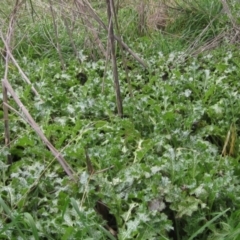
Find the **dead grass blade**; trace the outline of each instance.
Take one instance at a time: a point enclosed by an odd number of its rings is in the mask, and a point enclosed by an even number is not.
[[[230,128],[225,139],[224,145],[222,151],[222,156],[234,156],[235,154],[236,145],[237,133],[235,124],[232,124],[230,127]]]

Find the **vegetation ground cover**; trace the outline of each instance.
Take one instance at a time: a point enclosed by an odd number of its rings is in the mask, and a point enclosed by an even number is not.
[[[240,192],[239,139],[240,98],[239,91],[239,52],[237,39],[233,39],[234,28],[230,16],[234,16],[237,24],[239,20],[237,14],[238,4],[233,1],[229,5],[230,14],[220,14],[224,6],[224,1],[206,1],[175,1],[174,12],[168,12],[168,22],[163,30],[146,25],[143,32],[138,29],[139,11],[137,7],[133,10],[123,3],[119,7],[119,31],[123,33],[123,39],[146,63],[149,68],[145,68],[119,47],[116,54],[124,114],[122,118],[118,116],[114,89],[112,69],[99,50],[86,41],[87,32],[77,25],[75,26],[82,34],[75,32],[73,38],[78,49],[78,59],[75,55],[61,14],[55,16],[59,27],[63,27],[56,37],[50,12],[40,21],[35,21],[24,15],[26,9],[21,12],[18,22],[20,26],[14,36],[13,54],[21,67],[39,93],[39,97],[34,96],[30,86],[23,82],[22,75],[13,62],[8,63],[8,79],[23,104],[51,142],[61,153],[74,170],[77,178],[77,183],[71,181],[49,150],[28,124],[24,115],[9,95],[9,103],[16,111],[9,111],[11,142],[10,148],[4,146],[4,134],[1,135],[0,168],[0,239],[190,239],[239,239]],[[51,5],[58,14],[57,3],[25,1],[27,7],[33,2],[35,10]],[[106,6],[93,0],[92,6],[96,8],[103,20],[107,21],[105,14]],[[56,46],[58,42],[61,46],[61,51],[65,66],[64,70]],[[3,79],[6,68],[3,58],[0,70]],[[107,43],[108,35],[100,32],[103,45]],[[6,158],[10,153],[13,158],[13,164],[7,164]],[[1,35],[6,31],[2,27]],[[0,128],[4,133],[4,124]],[[3,110],[0,113],[3,120]]]

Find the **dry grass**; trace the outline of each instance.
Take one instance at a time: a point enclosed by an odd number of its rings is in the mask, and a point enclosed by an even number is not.
[[[143,1],[133,0],[123,0],[122,2],[121,0],[120,8],[124,8],[126,7],[130,8],[135,9],[138,14],[139,18],[139,24],[146,25],[143,27],[147,28],[146,27],[151,30],[159,30],[160,28],[162,31],[171,20],[169,14],[168,15],[169,9],[168,5],[174,5],[175,1],[174,0],[170,0],[166,2],[165,0],[155,1],[157,0],[147,0]]]
[[[164,30],[167,24],[168,23],[170,22],[170,18],[168,14],[168,8],[165,4],[160,2],[158,3],[152,1],[149,5],[147,13],[147,18],[146,23],[147,21],[147,26],[151,29],[159,29]]]

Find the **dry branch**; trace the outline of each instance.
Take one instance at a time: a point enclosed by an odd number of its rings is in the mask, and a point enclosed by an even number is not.
[[[92,35],[93,39],[93,41],[92,39],[94,45],[97,45],[103,55],[103,56],[107,57],[107,54],[104,48],[104,46],[100,39],[100,38],[91,21],[91,17],[90,19],[89,16],[85,16],[87,15],[82,13],[87,13],[88,9],[84,1],[75,0],[75,4],[76,6],[79,11],[78,12],[80,13],[82,21],[83,21],[84,25],[89,33]]]
[[[63,58],[61,49],[59,41],[58,28],[56,22],[54,11],[52,5],[52,1],[50,0],[48,0],[49,2],[50,11],[52,16],[54,30],[55,34],[55,38],[57,49],[57,50],[61,64],[62,69],[65,70],[65,63]]]
[[[4,125],[5,141],[5,146],[8,148],[10,148],[10,135],[9,122],[8,113],[8,109],[3,103],[4,120]],[[7,95],[7,90],[3,84],[2,83],[3,91],[3,102],[6,103],[7,103],[8,100]],[[9,154],[7,157],[7,162],[10,166],[12,163],[12,156]]]
[[[84,4],[87,6],[87,10],[90,16],[94,18],[95,21],[106,31],[108,31],[108,28],[96,13],[93,8],[92,8],[90,3],[86,0],[83,0]],[[130,53],[133,57],[134,58],[145,68],[149,68],[148,67],[147,63],[143,60],[135,53],[129,48],[127,44],[123,42],[121,38],[115,35],[114,34],[114,38],[122,45],[124,49]],[[78,2],[79,2],[79,0],[75,0]]]
[[[239,31],[240,29],[237,24],[232,14],[231,13],[230,9],[226,0],[221,0],[223,8],[224,13],[226,13],[231,22],[233,27],[237,30]]]
[[[16,21],[18,11],[23,1],[21,1],[17,0],[14,7],[12,12],[10,16],[10,19],[6,37],[6,42],[4,42],[5,46],[4,45],[4,50],[3,52],[5,60],[5,69],[4,78],[7,79],[8,74],[9,60],[9,56],[11,53],[10,47],[11,41],[14,31],[14,25]],[[5,144],[6,147],[10,149],[10,131],[9,127],[8,108],[4,105],[3,104],[4,122]],[[7,103],[8,102],[7,89],[2,84],[3,88],[2,87],[3,95],[3,102]],[[9,154],[7,157],[7,162],[8,164],[12,164],[12,156]]]
[[[10,50],[10,48],[3,36],[3,34],[4,33],[0,32],[1,38],[5,46],[10,59],[11,59],[14,64],[17,68],[19,72],[23,78],[31,87],[31,89],[36,96],[40,97],[40,96],[37,91],[34,87],[29,79],[18,64],[16,60],[13,56]]]
[[[131,83],[129,76],[129,71],[128,69],[126,60],[123,47],[121,44],[119,44],[119,48],[121,53],[122,61],[124,68],[125,72],[128,85],[128,88],[131,99],[133,97],[133,93]],[[116,31],[119,37],[121,35],[120,32],[120,30],[117,17],[117,6],[115,5],[113,9],[114,19]]]
[[[111,49],[112,65],[114,82],[116,97],[117,106],[119,118],[123,116],[123,110],[121,96],[119,80],[118,75],[117,63],[115,51],[114,31],[113,28],[112,14],[114,6],[113,5],[113,1],[111,0],[106,0],[107,6],[107,10],[109,25],[109,40]]]
[[[29,124],[39,136],[42,140],[44,143],[53,154],[69,177],[73,180],[75,180],[74,176],[74,172],[70,166],[65,160],[61,154],[49,141],[45,136],[40,128],[29,113],[25,107],[17,96],[7,79],[3,79],[2,81],[3,85],[12,96],[15,101],[19,107],[22,111]]]
[[[69,26],[69,24],[65,15],[66,11],[64,7],[63,8],[64,4],[64,0],[60,0],[63,1],[60,3],[62,3],[60,7],[61,7],[61,16],[63,20],[64,24],[66,28],[67,33],[69,37],[70,42],[73,50],[76,57],[79,61],[80,62],[81,62],[79,58],[76,45],[73,37],[73,33]]]
[[[143,0],[139,3],[138,10],[138,19],[139,17],[138,26],[138,30],[140,35],[143,35],[145,31],[146,25],[146,2]]]

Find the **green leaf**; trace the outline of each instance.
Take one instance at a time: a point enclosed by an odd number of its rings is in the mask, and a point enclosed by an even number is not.
[[[35,239],[36,240],[38,240],[39,239],[38,230],[36,226],[35,222],[33,218],[29,213],[25,212],[24,215],[25,219],[24,219],[28,225],[29,225],[31,230],[32,230],[33,235]]]
[[[231,209],[229,208],[224,211],[219,213],[213,218],[205,224],[197,231],[187,240],[192,240],[200,234],[205,230],[205,228],[209,227],[211,224],[223,215]]]

